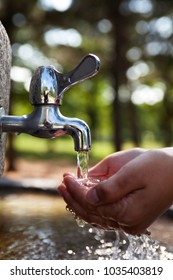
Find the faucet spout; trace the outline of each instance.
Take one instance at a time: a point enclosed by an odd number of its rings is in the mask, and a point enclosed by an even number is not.
[[[90,130],[87,124],[83,121],[79,119],[75,118],[69,118],[67,122],[69,124],[66,124],[64,128],[66,132],[66,134],[68,134],[72,136],[74,141],[74,147],[75,151],[87,151],[91,149],[91,137]]]
[[[0,119],[0,132],[13,132],[18,134],[23,133],[29,134],[36,137],[43,138],[47,138],[49,139],[58,137],[64,135],[69,135],[73,137],[74,143],[74,149],[77,151],[87,151],[91,149],[91,137],[90,130],[88,126],[84,121],[77,118],[72,118],[64,117],[61,113],[58,106],[52,105],[48,105],[46,106],[36,106],[31,114],[22,116],[10,116],[2,115]]]

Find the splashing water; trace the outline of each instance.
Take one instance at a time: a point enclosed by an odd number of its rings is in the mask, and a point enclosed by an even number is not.
[[[153,240],[152,238],[147,235],[135,236],[129,235],[122,231],[114,231],[115,237],[115,242],[107,242],[105,236],[105,231],[95,228],[90,228],[89,231],[90,233],[94,233],[94,238],[100,241],[101,244],[98,249],[95,250],[94,255],[97,255],[99,259],[130,260],[141,260],[146,259],[150,260],[152,259],[154,260],[173,259],[173,254],[166,251],[165,247],[160,245],[158,241]],[[88,178],[88,167],[89,157],[87,151],[82,151],[77,153],[77,177],[82,186],[89,187],[93,186],[101,180],[98,179]],[[76,221],[79,227],[84,227],[87,223],[83,220],[76,216],[76,215],[72,210],[67,208],[67,210],[73,214]],[[91,248],[87,245],[88,251],[93,253]]]
[[[166,247],[162,245],[156,240],[151,239],[151,237],[145,235],[139,236],[133,236],[121,231],[117,231],[113,232],[113,233],[95,228],[90,228],[89,233],[93,235],[94,238],[100,242],[100,244],[97,249],[93,249],[92,246],[86,248],[88,254],[92,255],[97,256],[97,259],[102,260],[112,260],[110,259],[117,260],[173,260],[173,253],[167,251]],[[110,239],[107,233],[115,235]]]

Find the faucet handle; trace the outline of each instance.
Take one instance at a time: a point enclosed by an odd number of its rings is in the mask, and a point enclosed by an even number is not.
[[[69,89],[72,85],[82,81],[91,77],[97,74],[99,70],[100,66],[100,61],[97,56],[92,54],[88,54],[88,55],[84,57],[77,67],[76,67],[71,71],[67,73],[63,74],[58,71],[52,66],[42,66],[37,69],[34,74],[31,81],[30,88],[30,100],[31,104],[36,105],[45,104],[54,104],[61,105],[62,101],[63,93]]]
[[[99,70],[100,66],[100,62],[99,58],[96,55],[90,54],[86,56],[85,56],[79,64],[78,66],[73,69],[73,70],[66,74],[63,74],[64,82],[64,92],[70,86],[74,84],[96,75]]]

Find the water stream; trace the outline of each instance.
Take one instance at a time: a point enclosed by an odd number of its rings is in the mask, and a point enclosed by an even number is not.
[[[88,169],[89,155],[87,151],[79,151],[81,152],[77,152],[77,178],[82,179],[87,179],[88,177]]]

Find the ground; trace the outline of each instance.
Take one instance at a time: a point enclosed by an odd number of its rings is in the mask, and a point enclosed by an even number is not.
[[[8,178],[20,180],[20,179],[29,178],[38,178],[55,179],[62,180],[63,174],[63,173],[68,171],[72,172],[76,174],[76,166],[73,164],[69,164],[68,161],[62,160],[61,162],[51,161],[52,160],[44,161],[39,160],[35,161],[30,161],[23,159],[17,159],[16,162],[15,167],[16,165],[16,170],[14,171],[7,171],[6,168],[7,164],[5,165],[5,169],[4,176],[8,177]]]

